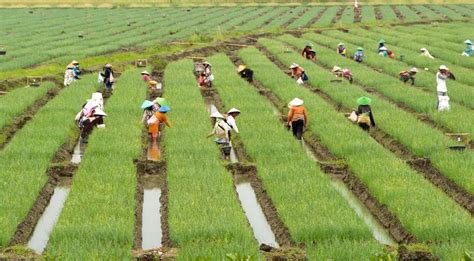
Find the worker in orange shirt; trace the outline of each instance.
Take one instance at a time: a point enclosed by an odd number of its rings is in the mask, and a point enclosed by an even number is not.
[[[303,105],[304,101],[298,98],[294,98],[288,105],[289,109],[288,118],[288,125],[292,127],[293,134],[299,141],[300,139],[301,141],[304,128],[306,128],[308,120],[306,110],[304,106]]]

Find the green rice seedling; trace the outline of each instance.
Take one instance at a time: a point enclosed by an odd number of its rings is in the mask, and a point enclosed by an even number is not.
[[[173,127],[167,130],[164,139],[164,150],[167,163],[167,174],[169,194],[169,223],[171,239],[179,249],[178,260],[203,259],[224,259],[226,254],[237,253],[246,256],[258,257],[258,245],[254,238],[233,190],[232,178],[219,160],[219,149],[210,138],[206,139],[207,134],[211,131],[211,123],[204,103],[192,71],[193,66],[191,60],[183,60],[168,65],[165,72],[166,91],[165,96],[170,102],[171,106],[169,117]]]
[[[467,39],[472,35],[472,31],[469,30],[471,24],[467,23],[458,22],[454,23],[450,23],[436,24],[430,26],[424,25],[417,25],[413,27],[416,29],[426,29],[420,31],[419,35],[423,35],[432,37],[434,39],[440,39],[454,43],[459,44],[463,43]]]
[[[51,82],[45,82],[38,88],[23,88],[17,89],[0,98],[0,112],[2,116],[0,118],[0,130],[7,125],[11,124],[14,118],[20,115],[26,111],[38,100],[45,96],[49,90],[57,86]]]
[[[460,5],[450,5],[445,8],[449,9],[448,8],[452,9],[455,13],[462,15],[464,18],[464,16],[469,17],[473,17],[474,15],[471,10],[470,10],[467,8]]]
[[[430,9],[425,6],[421,5],[412,5],[412,9],[413,8],[418,11],[424,14],[430,20],[443,20],[444,18],[440,16],[436,13]]]
[[[349,8],[351,7],[345,9],[341,16],[341,19],[337,22],[342,25],[351,24],[354,22],[354,12],[353,8]]]
[[[326,9],[322,7],[310,7],[309,10],[290,24],[288,25],[287,29],[294,29],[301,28],[307,26],[310,21],[320,13],[325,11]]]
[[[47,180],[46,171],[51,164],[51,160],[58,148],[70,139],[73,133],[77,132],[74,121],[74,117],[90,94],[94,91],[93,84],[95,77],[88,76],[64,90],[36,113],[33,119],[20,130],[16,134],[10,142],[0,153],[0,200],[3,204],[0,204],[0,226],[3,230],[0,234],[0,246],[6,246],[13,235],[18,224],[24,219]]]
[[[354,108],[354,102],[357,98],[362,96],[371,97],[373,101],[372,107],[376,115],[376,120],[378,128],[389,134],[395,139],[412,151],[416,156],[433,158],[432,162],[442,173],[456,182],[459,186],[463,187],[474,195],[474,180],[464,173],[469,173],[474,163],[474,153],[467,151],[462,154],[448,150],[445,146],[451,142],[443,132],[434,129],[420,121],[417,116],[404,111],[399,108],[395,105],[370,94],[358,87],[345,82],[335,85],[330,82],[335,78],[329,71],[319,66],[315,67],[313,63],[294,53],[279,52],[279,50],[287,48],[286,45],[273,42],[271,52],[280,60],[287,65],[296,62],[304,67],[311,77],[309,81],[313,87],[317,87],[325,92],[336,102],[347,108]],[[304,44],[305,40],[293,37],[288,35],[283,35],[280,39],[296,47]],[[330,53],[323,51],[321,55],[333,56]],[[332,60],[337,62],[337,57],[327,57]]]
[[[332,21],[338,10],[338,7],[336,6],[330,6],[321,17],[314,25],[320,27],[318,26],[324,27],[328,26],[332,24]],[[308,25],[311,26],[313,25]]]
[[[362,13],[361,11],[362,18],[361,22],[364,23],[375,23],[377,20],[375,14],[374,6],[372,5],[366,5],[362,6]]]
[[[405,5],[397,5],[399,6],[395,6],[404,16],[405,17],[405,21],[419,21],[421,18],[411,9]]]
[[[383,18],[382,20],[385,21],[393,21],[398,20],[398,18],[393,10],[390,5],[382,5],[379,7],[381,12],[382,12]]]
[[[279,15],[285,8],[263,7],[259,8],[259,12],[255,17],[254,19],[251,19],[242,25],[237,28],[237,31],[249,31],[261,26],[266,22]]]
[[[458,12],[448,8],[448,7],[440,5],[430,5],[430,7],[434,10],[439,12],[451,19],[464,19],[463,15]]]
[[[473,221],[469,213],[457,205],[440,190],[436,188],[419,175],[389,151],[385,149],[358,127],[350,123],[343,114],[336,112],[333,107],[320,97],[315,95],[309,90],[299,86],[255,48],[247,48],[239,53],[247,65],[255,71],[255,77],[283,101],[290,100],[296,96],[302,98],[309,113],[309,129],[318,135],[321,141],[332,153],[346,161],[351,171],[360,178],[378,200],[387,206],[400,220],[404,227],[413,233],[419,241],[437,242],[433,246],[435,253],[448,260],[461,258],[464,253],[461,249],[470,250],[474,244],[473,239],[470,235],[474,232]],[[271,40],[260,39],[260,43],[267,47],[273,44]],[[457,242],[455,248],[451,242]]]
[[[138,108],[146,94],[146,88],[139,77],[139,72],[143,69],[135,69],[124,72],[116,85],[114,92],[105,105],[105,110],[108,115],[105,120],[106,128],[102,129],[95,129],[90,136],[88,145],[81,163],[74,177],[72,188],[56,227],[51,235],[46,255],[51,258],[92,260],[117,259],[130,259],[134,232],[136,177],[136,170],[133,160],[138,157],[141,152],[141,143],[142,125],[140,121],[142,113]]]
[[[451,102],[451,111],[441,113],[436,111],[436,95],[425,92],[408,86],[404,84],[397,79],[371,69],[367,65],[373,66],[376,68],[383,68],[384,72],[394,72],[401,67],[394,65],[395,61],[389,61],[386,57],[385,59],[375,54],[370,54],[368,50],[372,46],[364,45],[366,49],[366,54],[363,64],[359,64],[351,60],[338,56],[332,55],[336,53],[323,46],[317,46],[316,49],[327,53],[332,56],[319,56],[319,61],[327,66],[331,67],[337,64],[351,69],[357,82],[364,85],[374,87],[379,92],[395,101],[406,105],[416,111],[422,113],[429,115],[432,120],[454,132],[463,132],[474,133],[474,126],[470,120],[459,121],[460,117],[464,119],[469,119],[472,114],[468,108]],[[312,34],[305,34],[304,39],[314,40],[329,46],[335,46],[339,40],[322,35]],[[350,50],[355,50],[357,46],[346,42],[346,47]]]
[[[278,119],[274,114],[272,105],[236,73],[234,66],[225,55],[216,55],[207,59],[212,63],[216,77],[213,87],[217,89],[223,102],[228,108],[237,107],[242,113],[237,119],[240,131],[239,135],[249,156],[255,161],[259,175],[267,192],[275,205],[279,214],[295,241],[307,244],[310,260],[329,259],[335,258],[361,260],[369,258],[372,253],[381,251],[382,247],[371,235],[369,230],[350,208],[347,203],[335,190],[330,183],[330,178],[321,172],[316,164],[307,156],[305,151],[289,131],[284,129]],[[241,55],[245,60],[252,54],[242,50]],[[270,75],[275,72],[269,71],[264,72]],[[262,73],[259,67],[257,77]]]
[[[282,13],[280,17],[276,19],[275,19],[263,27],[265,29],[270,29],[281,28],[292,18],[300,16],[300,14],[306,10],[307,10],[307,6],[298,6],[288,10],[286,13]]]

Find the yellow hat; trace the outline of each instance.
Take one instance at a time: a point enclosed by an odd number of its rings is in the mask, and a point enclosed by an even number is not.
[[[149,80],[149,85],[154,86],[155,86],[159,83],[157,81],[151,80],[150,82]]]
[[[246,66],[244,65],[239,65],[238,70],[236,71],[241,72],[246,69]]]

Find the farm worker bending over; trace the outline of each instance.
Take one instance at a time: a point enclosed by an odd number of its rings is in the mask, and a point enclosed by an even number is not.
[[[297,83],[301,85],[301,84],[305,84],[303,83],[308,80],[308,77],[302,67],[295,63],[294,63],[290,66],[291,74],[292,78],[296,78],[297,79]]]
[[[248,82],[252,82],[253,80],[253,74],[254,72],[250,69],[247,68],[246,65],[239,65],[239,66],[237,70],[239,74],[241,77],[242,78],[248,81]]]
[[[70,85],[74,80],[73,64],[69,64],[66,69],[64,77],[64,86],[66,87]]]
[[[316,52],[312,49],[313,45],[309,42],[306,42],[305,46],[301,54],[304,57],[309,60],[316,60]]]
[[[470,40],[466,40],[464,43],[466,44],[466,48],[464,52],[463,51],[462,56],[464,56],[471,57],[473,54],[473,49],[472,42]]]
[[[380,39],[378,43],[378,53],[382,52],[383,50],[380,49],[383,47],[385,47],[385,41],[384,39]]]
[[[440,111],[449,110],[450,106],[449,105],[449,98],[447,94],[447,88],[446,81],[448,78],[454,80],[456,80],[454,76],[445,65],[440,65],[439,70],[436,75],[438,100],[437,107],[438,111]]]
[[[101,128],[106,127],[102,119],[107,116],[103,110],[103,102],[101,93],[94,93],[91,100],[90,98],[77,115],[75,119],[78,125],[81,130],[81,136],[83,144],[88,142],[88,137],[92,130],[94,126]]]
[[[157,88],[158,82],[153,80],[149,80],[151,81],[148,81],[148,88],[152,90],[158,89]]]
[[[287,122],[288,126],[291,126],[293,134],[298,140],[302,140],[303,128],[307,128],[307,122],[308,122],[306,110],[304,106],[303,105],[304,101],[298,98],[294,98],[293,100],[289,102],[288,106],[289,110],[288,116],[288,120]]]
[[[359,63],[361,63],[363,60],[364,55],[363,52],[364,49],[362,47],[358,47],[356,52],[353,57],[353,60]]]
[[[400,79],[400,81],[403,81],[405,83],[411,80],[411,85],[413,86],[415,83],[415,76],[418,71],[417,68],[414,67],[407,71],[403,71],[399,73]]]
[[[240,111],[234,107],[227,112],[227,116],[226,121],[227,123],[232,129],[234,131],[237,133],[239,133],[239,130],[237,126],[235,118],[236,118],[240,115]]]
[[[152,80],[150,76],[150,73],[147,71],[143,71],[142,73],[141,71],[142,80],[146,83],[147,83]]]
[[[368,131],[369,130],[371,126],[375,128],[375,123],[374,119],[370,105],[371,101],[371,99],[367,97],[361,97],[357,99],[357,101],[358,107],[356,112],[358,125],[364,130]]]
[[[342,77],[346,79],[352,84],[353,80],[352,74],[350,70],[348,69],[341,69],[340,67],[336,66],[334,66],[332,70],[332,71],[336,76],[337,77]]]
[[[104,68],[104,74],[103,72],[104,80],[104,84],[107,90],[111,90],[115,81],[114,74],[114,72],[111,64],[106,64]]]
[[[343,56],[346,56],[346,49],[344,43],[340,42],[337,47],[337,53]]]
[[[81,71],[80,66],[78,61],[75,60],[70,63],[73,65],[73,69],[72,69],[74,74],[74,78],[76,79],[80,79],[79,76],[81,73]]]
[[[162,106],[168,106],[169,108],[169,105],[166,99],[161,97],[157,97],[154,101],[155,107],[156,105],[157,110]]]
[[[427,57],[431,59],[435,59],[434,58],[426,48],[421,48],[420,51],[421,52],[420,56]]]
[[[207,136],[210,137],[214,135],[216,137],[214,141],[219,144],[226,144],[230,143],[230,139],[232,127],[228,124],[223,115],[217,111],[215,111],[209,116],[215,120],[215,123],[213,129],[209,135]]]
[[[151,138],[152,142],[156,142],[160,132],[161,125],[162,123],[169,127],[171,127],[166,113],[170,110],[168,106],[160,106],[157,112],[156,108],[151,101],[145,101],[142,105],[142,109],[144,106],[144,113],[143,120],[146,124],[148,127],[148,131]]]
[[[212,66],[209,62],[205,62],[203,63],[205,76],[206,76],[205,81],[208,86],[208,87],[212,87],[212,83],[214,80],[214,76],[211,69],[212,67]]]

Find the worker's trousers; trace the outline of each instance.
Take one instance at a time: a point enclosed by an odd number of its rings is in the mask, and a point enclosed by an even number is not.
[[[292,124],[292,127],[293,135],[299,140],[303,139],[302,138],[303,131],[304,125],[304,120],[302,119],[298,119],[300,120],[292,121],[291,126]]]

